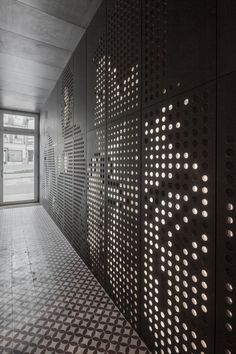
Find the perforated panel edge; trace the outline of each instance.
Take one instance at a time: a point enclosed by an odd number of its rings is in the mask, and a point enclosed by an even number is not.
[[[215,94],[216,85],[212,83],[148,108],[143,112],[142,175],[143,180],[142,221],[142,243],[143,247],[142,272],[142,333],[153,352],[158,354],[187,353],[194,353],[209,354],[214,352],[214,333],[215,255],[215,133],[216,123]]]
[[[106,285],[109,293],[121,311],[136,329],[140,329],[140,240],[140,171],[141,121],[139,111],[138,113],[119,119],[107,126],[107,168],[108,172],[107,183],[107,276]]]
[[[216,321],[216,343],[217,353],[222,354],[234,354],[236,351],[236,340],[235,336],[236,322],[236,238],[235,215],[236,182],[235,178],[236,164],[236,140],[235,136],[236,124],[235,118],[236,110],[235,94],[236,86],[236,72],[219,79],[218,88],[218,147],[217,154],[218,158],[217,179],[217,249],[216,257],[217,263],[217,275],[216,282],[217,286]]]

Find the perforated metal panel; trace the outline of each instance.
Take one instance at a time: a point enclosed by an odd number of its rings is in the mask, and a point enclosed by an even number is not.
[[[87,136],[87,210],[88,232],[87,239],[89,244],[90,260],[90,265],[91,269],[101,283],[104,284],[105,278],[105,129],[102,128],[91,132]]]
[[[69,138],[64,141],[63,167],[64,181],[63,185],[64,199],[64,228],[63,230],[66,237],[71,241],[73,236],[73,205],[74,201],[73,200],[74,195],[73,194],[73,187],[74,165],[74,153],[73,138]],[[57,192],[60,193],[60,190]]]
[[[105,125],[106,121],[106,51],[106,0],[103,3],[89,27],[87,31],[87,131]]]
[[[174,353],[213,353],[214,327],[214,273],[215,235],[215,201],[214,197],[215,187],[214,165],[215,131],[215,85],[213,84],[171,99],[150,108],[143,112],[143,160],[142,164],[143,176],[143,202],[143,230],[142,234],[143,250],[143,264],[142,305],[143,327],[147,340],[154,352],[159,354]]]
[[[73,128],[74,122],[73,118],[74,106],[74,93],[73,62],[73,58],[72,58],[67,66],[64,71],[62,77],[62,81],[60,97],[61,109],[61,120],[62,134],[63,138],[72,138],[73,134]]]
[[[78,46],[74,54],[74,98],[75,96],[74,103],[74,134],[82,134],[86,133],[87,129],[87,122],[86,120],[87,116],[86,112],[87,82],[86,83],[87,77],[86,73],[87,65],[87,38],[86,33],[80,41]]]
[[[71,60],[64,72],[59,83],[52,93],[45,107],[44,124],[44,137],[43,142],[44,146],[40,145],[43,150],[41,165],[44,170],[42,182],[41,193],[43,196],[43,203],[57,224],[64,232],[70,241],[72,241],[73,231],[73,187],[74,161],[73,118],[73,102],[74,98],[73,81],[73,61]]]
[[[235,209],[236,183],[235,178],[236,158],[236,144],[235,133],[236,124],[235,120],[236,106],[234,94],[236,87],[236,75],[234,73],[219,80],[218,99],[218,175],[217,191],[218,201],[217,215],[218,219],[217,242],[217,306],[216,337],[218,354],[232,354],[236,352],[236,341],[235,337],[236,321],[236,246],[235,236],[236,234],[235,219]]]
[[[49,210],[49,211],[54,212],[54,208],[55,198],[57,193],[56,186],[56,180],[55,159],[55,151],[53,147],[51,147],[46,150],[45,151],[44,155],[45,165],[45,188],[46,192],[47,206]]]
[[[56,208],[56,213],[51,215],[61,230],[64,230],[64,218],[65,220],[64,211],[64,143],[58,143],[57,146],[57,153],[56,158],[57,156],[56,162],[57,170],[56,168],[57,174],[57,189]]]
[[[218,54],[217,58],[218,68],[218,75],[222,76],[230,73],[236,71],[236,46],[235,42],[236,34],[235,18],[236,14],[236,4],[234,0],[218,0],[217,3],[218,8],[217,29],[217,48]]]
[[[143,0],[143,28],[142,35],[143,44],[142,48],[143,54],[143,60],[142,64],[143,72],[143,95],[142,100],[144,105],[147,106],[167,97],[170,97],[204,83],[215,78],[216,72],[216,2],[212,0],[191,1],[187,0],[178,1],[168,0]]]
[[[57,193],[56,186],[56,176],[55,153],[55,147],[54,145],[57,140],[57,109],[58,105],[57,96],[57,88],[55,88],[52,93],[45,107],[43,119],[43,125],[41,122],[41,139],[40,143],[42,151],[42,153],[40,156],[40,168],[44,171],[41,175],[41,199],[44,206],[49,212],[53,212],[55,199]]]
[[[74,135],[74,165],[73,178],[74,176],[73,185],[73,224],[73,244],[75,248],[79,253],[82,257],[85,260],[89,259],[89,252],[87,240],[87,223],[86,200],[87,189],[86,180],[86,135]]]
[[[57,159],[58,186],[57,197],[59,205],[59,215],[56,216],[61,218],[63,213],[63,218],[58,220],[59,225],[70,242],[73,242],[73,190],[74,148],[73,144],[74,116],[74,79],[73,58],[72,58],[62,74],[61,80],[61,84],[59,87],[59,99],[61,110],[61,123],[62,141],[59,148]]]
[[[140,67],[141,61],[141,4],[140,0],[108,0],[108,7],[107,32],[107,57],[108,65],[107,76],[108,98],[107,110],[108,120],[116,119],[122,115],[136,111],[140,108],[140,100],[141,96],[140,87],[141,72]]]
[[[45,182],[46,176],[45,156],[46,144],[46,132],[45,128],[46,118],[46,107],[43,108],[45,109],[41,112],[40,117],[40,157],[39,161],[40,167],[40,194],[40,201],[46,210],[47,209],[47,205],[46,188],[46,180]]]
[[[107,133],[108,163],[107,210],[107,286],[109,293],[130,322],[136,329],[139,325],[139,303],[140,299],[139,294],[140,286],[139,282],[140,266],[139,254],[140,246],[140,137],[140,116],[137,114],[117,121],[109,125]]]
[[[49,98],[45,107],[45,115],[44,126],[45,132],[44,137],[45,135],[45,142],[44,140],[45,147],[51,147],[56,143],[57,139],[57,135],[58,115],[58,97],[57,90],[58,92],[57,85],[52,92]]]
[[[103,3],[57,85],[59,105],[56,111],[54,97],[46,104],[43,116],[41,148],[41,189],[42,203],[89,267],[109,293],[122,312],[143,337],[154,354],[236,354],[235,328],[235,285],[234,198],[235,114],[236,110],[234,97],[236,77],[228,71],[234,64],[232,58],[220,58],[219,74],[228,73],[228,77],[216,79],[216,4],[214,0],[189,1],[161,0],[108,0]],[[233,37],[233,15],[220,0],[219,22],[220,48],[231,47],[226,43],[222,44],[222,39]],[[216,83],[220,83],[218,125],[216,111]]]

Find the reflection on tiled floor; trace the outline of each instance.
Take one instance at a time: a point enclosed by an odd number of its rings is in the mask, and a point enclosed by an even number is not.
[[[61,353],[65,354],[96,353],[134,353],[149,353],[135,332],[125,320],[101,287],[41,206],[19,208],[5,209],[0,209],[0,353],[33,353],[38,354]]]

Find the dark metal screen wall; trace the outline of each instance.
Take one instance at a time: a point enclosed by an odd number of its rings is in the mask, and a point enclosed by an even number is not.
[[[139,113],[119,119],[119,120],[108,125],[107,130],[107,166],[108,170],[107,189],[107,285],[108,291],[118,306],[136,329],[139,323],[140,287],[139,281],[140,269],[140,175],[140,118]]]
[[[161,0],[107,0],[101,6],[46,104],[41,116],[41,202],[123,313],[144,339],[154,354],[236,354],[235,324],[235,276],[236,266],[234,217],[236,185],[234,176],[236,148],[234,135],[236,106],[234,96],[236,89],[236,65],[230,56],[224,57],[221,50],[227,53],[226,41],[236,42],[236,30],[233,16],[227,9],[236,7],[232,1],[219,1],[218,24],[216,20],[216,2],[212,0],[189,1]],[[217,25],[219,44],[218,69],[216,51]]]
[[[142,234],[143,248],[143,284],[142,311],[144,328],[148,331],[146,335],[151,331],[156,348],[160,348],[160,352],[167,353],[213,353],[214,305],[214,283],[215,269],[214,265],[215,247],[215,203],[214,192],[215,188],[214,175],[215,164],[214,160],[215,136],[213,123],[215,119],[215,84],[213,83],[169,99],[161,103],[145,109],[143,113],[143,146],[142,159],[143,195],[142,204],[143,230]]]

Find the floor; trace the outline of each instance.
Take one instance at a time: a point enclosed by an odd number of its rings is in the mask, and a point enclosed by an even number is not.
[[[148,351],[136,333],[123,317],[110,299],[51,219],[41,205],[28,207],[0,209],[0,353],[26,353],[39,354],[60,353],[64,354],[97,353],[128,353],[132,354],[148,353]]]

